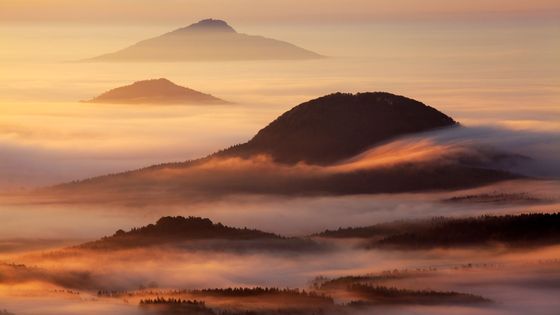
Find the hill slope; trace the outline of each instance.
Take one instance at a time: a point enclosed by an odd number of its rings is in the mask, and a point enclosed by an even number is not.
[[[286,42],[263,37],[238,33],[223,20],[206,19],[186,27],[178,29],[160,36],[142,41],[116,52],[103,55],[86,60],[87,61],[118,62],[125,62],[129,61],[136,62],[159,61],[167,62],[186,61],[214,61],[237,60],[289,60],[322,58],[319,54],[309,51]]]
[[[113,89],[85,102],[94,103],[134,104],[226,104],[227,102],[214,96],[191,89],[177,85],[170,81],[164,78],[154,79],[134,82],[133,84]]]

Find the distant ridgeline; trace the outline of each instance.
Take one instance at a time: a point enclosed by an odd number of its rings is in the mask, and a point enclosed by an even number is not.
[[[435,218],[430,220],[416,221],[406,221],[380,224],[367,227],[343,228],[336,230],[328,230],[316,235],[328,238],[362,238],[370,241],[366,242],[365,246],[369,248],[395,248],[418,249],[441,247],[485,246],[495,244],[502,244],[512,246],[532,246],[554,244],[560,243],[560,213],[535,213],[531,214],[496,216],[484,216],[469,218]]]
[[[382,286],[376,286],[360,284],[354,284],[347,287],[347,290],[360,298],[360,300],[351,302],[349,305],[355,307],[361,307],[377,305],[443,305],[454,304],[458,305],[465,304],[486,304],[492,301],[481,296],[470,294],[451,291],[417,290],[390,288]]]
[[[238,33],[223,20],[205,19],[186,27],[180,28],[156,37],[144,40],[116,52],[106,54],[85,60],[91,62],[156,62],[201,61],[250,60],[289,60],[322,58],[321,55],[286,42],[263,37]]]
[[[486,216],[463,218],[451,218],[439,217],[428,220],[398,221],[363,227],[340,228],[336,230],[327,230],[309,237],[289,238],[275,234],[254,229],[229,227],[218,223],[213,223],[210,219],[197,217],[162,217],[156,223],[139,228],[134,228],[127,232],[120,230],[111,236],[77,246],[84,249],[116,249],[169,244],[201,240],[248,241],[264,240],[270,242],[259,248],[274,250],[282,249],[313,250],[322,248],[314,245],[314,237],[343,239],[347,238],[356,238],[365,240],[361,247],[370,248],[395,248],[420,249],[444,247],[487,246],[495,244],[511,246],[536,246],[560,243],[560,213],[533,213],[520,215]],[[276,247],[272,241],[283,242],[294,245],[291,247]]]

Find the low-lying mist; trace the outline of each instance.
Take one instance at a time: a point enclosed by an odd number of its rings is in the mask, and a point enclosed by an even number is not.
[[[0,217],[3,223],[3,228],[0,232],[0,238],[9,240],[15,238],[22,239],[91,240],[112,234],[119,229],[126,230],[155,222],[162,216],[175,215],[208,217],[217,222],[236,227],[249,227],[290,236],[308,235],[327,229],[335,229],[339,227],[361,226],[390,221],[406,219],[417,219],[443,216],[447,217],[531,212],[556,212],[560,204],[558,194],[560,183],[552,180],[516,180],[472,189],[444,192],[342,196],[330,196],[300,197],[242,195],[212,200],[199,200],[186,203],[175,203],[162,201],[162,204],[120,204],[108,203],[104,204],[12,203],[5,202]],[[509,194],[527,194],[533,198],[527,201],[509,200],[499,200],[495,202],[471,202],[467,197],[464,201],[452,202],[446,201],[454,197],[477,196],[486,194],[492,195]],[[17,243],[13,243],[12,250],[17,250]]]
[[[535,133],[498,129],[465,127],[467,128],[451,128],[398,139],[375,147],[357,156],[333,165],[322,166],[300,163],[293,165],[276,163],[267,155],[258,155],[250,158],[234,157],[213,157],[188,163],[163,164],[155,167],[113,176],[105,176],[58,186],[37,193],[23,194],[23,201],[93,203],[112,203],[127,204],[138,207],[154,204],[162,205],[202,203],[222,198],[243,195],[317,196],[447,190],[480,186],[510,179],[524,177],[553,180],[559,178],[560,152],[555,148],[560,146],[556,133]]]
[[[535,249],[510,251],[503,248],[448,250],[439,249],[420,252],[392,251],[363,251],[340,246],[337,250],[319,253],[303,253],[296,255],[265,253],[246,253],[242,254],[183,250],[167,248],[139,249],[114,252],[103,252],[71,250],[64,255],[59,255],[54,252],[40,254],[34,253],[13,258],[24,264],[1,264],[0,301],[13,312],[27,314],[39,300],[37,292],[48,292],[49,303],[56,309],[58,304],[71,305],[68,309],[60,310],[61,314],[70,314],[74,310],[97,305],[93,309],[101,308],[107,310],[107,314],[122,314],[118,309],[122,307],[133,312],[136,300],[125,296],[111,299],[99,299],[96,295],[97,290],[124,291],[148,290],[143,295],[156,297],[165,295],[168,290],[238,287],[284,287],[309,289],[313,279],[320,276],[332,279],[344,276],[387,274],[398,277],[385,277],[372,284],[414,290],[456,291],[479,295],[492,300],[493,304],[482,307],[466,307],[473,314],[484,314],[488,312],[507,313],[517,305],[526,303],[529,296],[544,310],[553,310],[556,305],[555,299],[550,299],[551,294],[559,291],[560,275],[558,267],[559,247],[554,246]],[[417,307],[393,305],[389,310],[398,314]],[[420,310],[435,308],[436,313],[462,306],[442,306],[420,307]],[[341,295],[338,303],[345,301]]]

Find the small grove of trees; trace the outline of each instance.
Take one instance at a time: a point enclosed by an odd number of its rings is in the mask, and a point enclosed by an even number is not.
[[[482,203],[499,202],[509,202],[513,201],[532,202],[537,202],[545,200],[528,194],[524,192],[520,193],[500,193],[494,192],[496,193],[471,194],[469,195],[457,196],[442,200],[448,202],[478,202]]]
[[[97,295],[99,297],[117,297],[126,296],[124,295],[132,296],[133,294],[128,291],[124,290],[110,290],[100,289],[102,290],[98,290]]]
[[[169,298],[157,297],[153,299],[147,298],[149,299],[141,299],[139,303],[141,305],[147,305],[168,304],[174,304],[187,305],[205,307],[205,302],[203,301],[193,300],[189,300],[177,298]]]
[[[368,283],[391,279],[403,278],[406,275],[393,272],[389,273],[377,274],[362,275],[358,276],[345,276],[332,279],[323,276],[319,276],[312,280],[311,287],[316,290],[334,289],[339,288],[344,288],[351,284],[360,283]]]

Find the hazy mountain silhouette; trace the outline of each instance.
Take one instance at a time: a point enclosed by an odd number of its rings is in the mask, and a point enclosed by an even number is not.
[[[375,168],[341,170],[337,168],[343,162],[372,147],[400,136],[447,127],[458,126],[454,120],[433,108],[408,98],[387,93],[372,93],[346,94],[336,93],[304,103],[283,114],[246,143],[234,146],[198,160],[157,165],[134,171],[99,177],[57,186],[50,191],[63,194],[65,198],[84,198],[90,201],[130,198],[139,203],[152,202],[168,202],[210,198],[233,194],[333,195],[400,192],[464,188],[520,177],[510,173],[489,168],[477,159],[479,154],[461,156],[446,160],[436,156],[424,161],[407,161]]]
[[[305,162],[315,164],[327,164],[351,157],[380,142],[399,136],[457,125],[453,119],[433,108],[415,100],[401,96],[381,92],[352,94],[338,93],[325,96],[300,104],[282,115],[260,131],[250,141],[219,153],[220,156],[249,156],[257,154],[267,154],[273,157],[275,161],[287,163]]]
[[[116,52],[95,57],[86,61],[122,62],[131,61],[137,62],[144,61],[162,61],[166,62],[185,61],[192,61],[249,60],[285,60],[322,58],[322,56],[289,43],[263,37],[238,33],[223,20],[205,19],[186,27],[181,28],[154,38],[148,39]]]
[[[164,78],[154,79],[134,82],[133,84],[113,89],[85,102],[94,103],[134,104],[225,104],[229,102],[195,90],[180,86]]]

